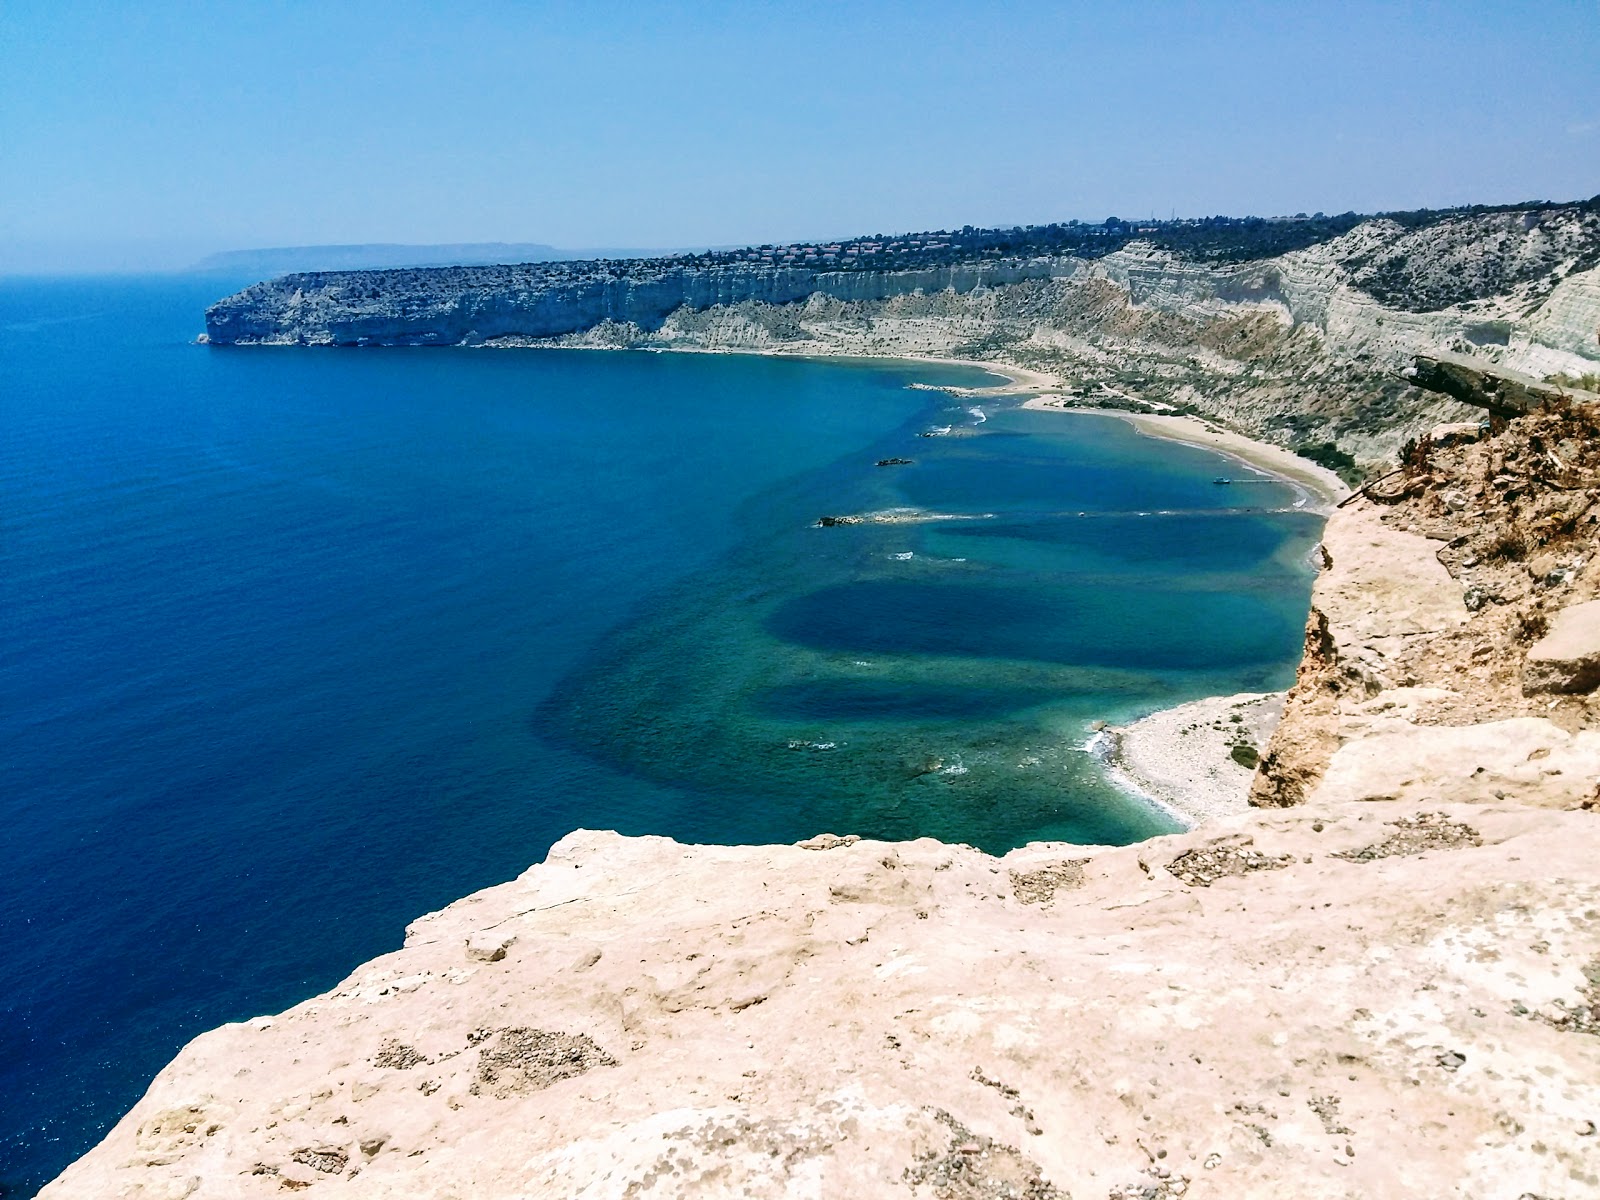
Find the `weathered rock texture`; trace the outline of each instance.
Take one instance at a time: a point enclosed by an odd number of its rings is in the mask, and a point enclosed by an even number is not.
[[[1330,520],[1323,542],[1326,567],[1314,585],[1306,655],[1252,789],[1253,804],[1290,806],[1314,796],[1329,800],[1421,800],[1430,796],[1563,807],[1600,804],[1600,455],[1600,407],[1556,399],[1476,441],[1414,445],[1404,468],[1370,486]]]
[[[931,355],[1004,362],[1055,373],[1091,403],[1190,407],[1281,445],[1331,440],[1363,462],[1376,463],[1441,421],[1465,420],[1472,411],[1412,385],[1397,374],[1419,354],[1461,356],[1542,377],[1557,372],[1589,374],[1600,362],[1600,204],[1457,216],[1416,228],[1377,218],[1310,248],[1250,263],[1196,262],[1140,241],[1099,258],[1038,257],[913,270],[833,271],[723,264],[702,268],[628,262],[299,275],[255,286],[212,307],[207,334],[215,343],[580,345],[864,355]]]
[[[1314,803],[1120,850],[1035,845],[1000,859],[935,843],[819,842],[833,849],[693,847],[602,833],[572,834],[538,868],[413,924],[404,949],[366,965],[336,989],[277,1016],[224,1027],[192,1042],[106,1140],[44,1192],[46,1198],[277,1196],[288,1190],[352,1197],[1124,1197],[1579,1196],[1600,1190],[1600,1049],[1589,990],[1600,967],[1596,814],[1430,800],[1425,806]]]

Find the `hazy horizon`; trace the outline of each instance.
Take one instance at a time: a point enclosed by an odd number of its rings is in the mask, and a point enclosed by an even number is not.
[[[659,4],[616,15],[558,3],[467,13],[409,5],[279,6],[268,13],[179,4],[154,8],[12,0],[0,17],[0,274],[178,269],[219,251],[327,245],[531,242],[566,248],[726,246],[884,232],[1146,216],[1366,211],[1588,198],[1600,189],[1600,100],[1577,86],[1600,49],[1600,4],[1353,4],[1311,13],[1258,4],[1145,6],[1109,19],[1098,6],[1016,3],[997,13],[956,4],[789,5]]]

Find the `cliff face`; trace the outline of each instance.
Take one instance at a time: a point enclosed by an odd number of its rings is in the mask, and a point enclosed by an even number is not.
[[[1482,437],[1475,422],[1413,449],[1405,469],[1371,486],[1328,524],[1323,543],[1327,566],[1314,585],[1306,656],[1252,790],[1255,804],[1288,805],[1308,799],[1390,800],[1441,797],[1566,808],[1600,808],[1600,483],[1600,396],[1581,402],[1557,400]]]
[[[1542,377],[1559,371],[1580,375],[1600,367],[1600,205],[1578,205],[1456,217],[1414,229],[1379,218],[1310,248],[1247,263],[1198,262],[1138,241],[1096,260],[1050,257],[903,271],[829,271],[722,264],[704,268],[627,262],[303,275],[257,285],[216,305],[207,315],[208,337],[217,344],[391,345],[402,344],[577,345],[864,355],[930,355],[1005,362],[1054,373],[1086,402],[1193,408],[1281,446],[1330,440],[1369,465],[1390,458],[1405,439],[1470,413],[1397,377],[1415,353],[1456,353]]]
[[[980,286],[1000,286],[1075,269],[1072,263],[1040,260],[966,265],[910,271],[823,272],[800,268],[639,266],[631,262],[563,264],[298,274],[255,285],[207,310],[207,335],[214,344],[382,345],[475,344],[505,338],[548,339],[616,321],[650,331],[678,309],[702,310],[740,302],[786,305],[817,295],[850,302],[873,302],[919,290],[962,294]]]

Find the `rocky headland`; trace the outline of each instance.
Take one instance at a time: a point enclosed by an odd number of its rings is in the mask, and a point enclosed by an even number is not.
[[[867,356],[915,356],[994,362],[1041,371],[1082,402],[1151,411],[1191,411],[1280,446],[1319,447],[1371,468],[1438,423],[1469,419],[1467,405],[1399,377],[1417,354],[1446,353],[1536,377],[1594,372],[1600,319],[1600,200],[1582,203],[1225,228],[1215,234],[1200,224],[1121,225],[1114,236],[1043,236],[1062,227],[905,239],[677,259],[531,264],[520,266],[299,274],[255,285],[214,305],[206,317],[212,344],[580,346]]]
[[[1253,809],[1219,815],[1191,832],[1120,849],[1037,843],[999,858],[926,840],[892,845],[824,835],[796,846],[712,847],[583,831],[523,875],[414,922],[402,947],[287,1012],[223,1027],[191,1042],[104,1142],[44,1191],[45,1197],[328,1196],[848,1196],[1090,1198],[1435,1196],[1566,1197],[1600,1194],[1600,604],[1600,410],[1558,398],[1518,418],[1502,414],[1407,445],[1404,466],[1353,496],[1329,518],[1300,675],[1253,779]]]

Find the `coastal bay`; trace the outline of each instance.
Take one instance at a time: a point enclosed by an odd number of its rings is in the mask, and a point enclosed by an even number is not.
[[[1088,736],[1074,724],[1066,735],[1066,745],[1075,752],[1085,747],[1102,763],[1107,780],[1184,828],[1245,813],[1253,769],[1234,756],[1236,747],[1247,746],[1253,755],[1268,743],[1282,711],[1283,693],[1244,693],[1189,698],[1173,706],[1117,718],[1118,724],[1089,720]],[[961,366],[978,365],[1006,381],[999,384],[911,385],[946,394],[962,405],[1004,406],[1019,403],[1023,410],[1121,420],[1145,436],[1213,452],[1222,466],[1219,475],[1239,476],[1243,486],[1279,481],[1293,490],[1292,507],[1322,517],[1350,493],[1337,474],[1288,450],[1189,415],[1149,413],[1087,406],[1075,399],[1078,380],[1001,361],[910,356],[893,361]],[[887,523],[921,522],[938,519],[909,508],[869,514],[865,520]],[[756,352],[771,357],[832,358],[813,349],[801,352],[772,349]],[[742,354],[748,351],[679,347],[670,353]],[[971,435],[976,426],[951,425],[950,435]],[[880,361],[847,353],[844,361]],[[1025,747],[1019,758],[1038,757]]]
[[[1041,838],[1123,844],[1185,823],[1118,791],[1085,746],[1089,726],[1214,693],[1285,686],[1293,669],[1315,516],[1219,510],[1215,455],[1140,437],[1113,415],[1032,413],[987,364],[753,356],[399,349],[378,354],[208,349],[188,344],[210,280],[41,285],[6,296],[3,369],[13,437],[2,467],[15,503],[3,574],[18,633],[0,678],[16,699],[0,722],[6,761],[3,977],[12,998],[0,1099],[7,1183],[30,1188],[91,1143],[192,1033],[294,1002],[395,943],[407,919],[515,874],[579,825],[719,843],[793,841],[827,828],[906,839],[933,834],[999,850]],[[895,515],[880,525],[816,528],[833,511]],[[1222,553],[1188,554],[1197,529],[1222,538]],[[1141,518],[1144,505],[1194,512]]]

